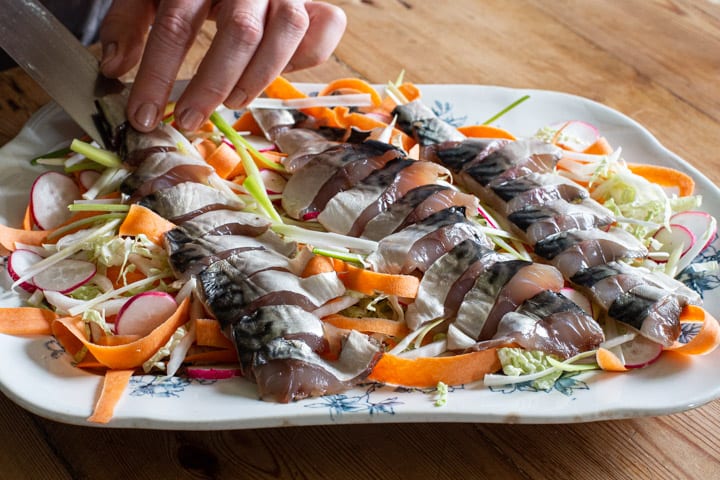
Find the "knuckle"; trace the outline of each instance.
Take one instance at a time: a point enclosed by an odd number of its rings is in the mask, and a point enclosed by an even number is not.
[[[280,6],[277,13],[279,17],[285,24],[288,28],[288,31],[301,36],[306,32],[309,27],[310,21],[307,11],[302,5],[298,5],[294,3],[286,3]]]
[[[189,41],[193,36],[193,27],[192,20],[185,14],[183,9],[179,8],[174,8],[167,11],[164,15],[158,16],[153,26],[156,31],[167,38],[178,39],[182,39]]]
[[[142,73],[142,77],[136,80],[136,84],[139,81],[145,85],[148,85],[147,90],[157,94],[158,95],[163,94],[171,89],[174,82],[172,78],[171,78],[164,72],[155,68],[147,68],[138,73],[138,77]]]
[[[204,104],[220,104],[228,97],[228,89],[224,88],[220,85],[212,83],[208,84],[206,81],[203,85],[198,85],[197,97],[202,99]],[[199,110],[206,110],[202,108]]]
[[[259,44],[262,38],[264,29],[262,21],[258,18],[250,13],[245,11],[235,11],[225,18],[219,26],[225,34],[231,35],[237,43],[248,45],[255,45]]]

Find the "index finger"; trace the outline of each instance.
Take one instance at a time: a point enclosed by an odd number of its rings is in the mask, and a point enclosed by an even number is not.
[[[146,46],[145,51],[128,100],[128,119],[134,128],[140,131],[147,132],[155,128],[160,120],[180,67],[198,32],[207,16],[210,5],[210,1],[182,0],[165,0],[160,3]]]

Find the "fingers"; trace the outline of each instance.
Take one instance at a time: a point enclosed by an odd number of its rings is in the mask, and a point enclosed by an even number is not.
[[[347,19],[343,10],[337,6],[321,2],[309,2],[305,5],[309,15],[310,25],[306,34],[284,71],[289,72],[319,65],[329,58],[337,46],[345,30],[347,23]]]
[[[141,57],[146,36],[155,13],[154,3],[146,0],[125,0],[123,1],[114,1],[110,7],[103,21],[100,31],[100,40],[102,44],[101,72],[105,75],[112,78],[116,78],[126,73],[137,64]]]
[[[177,103],[175,111],[176,122],[181,129],[193,130],[199,127],[219,104],[223,103],[231,108],[241,108],[258,95],[281,72],[316,66],[326,60],[338,44],[346,25],[345,13],[339,8],[322,2],[296,0],[114,0],[101,29],[103,48],[102,70],[105,75],[116,77],[125,73],[142,58],[128,102],[128,119],[135,129],[146,132],[155,128],[160,120],[179,69],[204,20],[209,17],[217,21],[217,33],[196,74]],[[151,28],[143,55],[143,40],[152,22]]]
[[[160,121],[178,71],[204,20],[207,16],[210,5],[210,1],[184,0],[163,0],[159,4],[153,25],[147,40],[145,51],[128,100],[128,119],[135,129],[145,132],[153,130]]]
[[[210,115],[216,106],[225,101],[235,85],[239,77],[246,69],[263,38],[268,7],[268,0],[232,1],[220,1],[213,12],[216,19],[217,31],[212,43],[192,80],[177,103],[175,113],[176,122],[181,129],[194,130]]]
[[[190,130],[198,127],[220,102],[232,108],[240,108],[261,92],[285,67],[307,32],[310,22],[304,0],[236,1],[225,0],[214,13],[218,30],[214,41],[197,73],[180,99],[176,109],[178,126]]]

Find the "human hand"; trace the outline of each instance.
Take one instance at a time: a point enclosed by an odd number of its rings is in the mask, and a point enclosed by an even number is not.
[[[220,103],[235,109],[243,107],[259,94],[275,78],[282,73],[314,66],[327,60],[337,45],[345,29],[346,17],[340,8],[326,3],[302,0],[114,0],[100,30],[103,53],[100,70],[108,77],[118,77],[127,72],[142,59],[129,98],[127,109],[129,121],[136,130],[147,132],[155,128],[160,121],[178,71],[205,19],[215,19],[217,26],[217,33],[200,66],[175,106],[175,119],[180,129],[193,130],[200,126]]]

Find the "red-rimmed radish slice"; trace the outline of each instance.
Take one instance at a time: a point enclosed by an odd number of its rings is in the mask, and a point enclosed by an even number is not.
[[[663,346],[641,335],[637,335],[634,339],[621,345],[625,366],[631,369],[644,367],[653,363],[661,356],[663,350]]]
[[[53,291],[61,293],[68,293],[74,290],[88,282],[95,275],[97,268],[95,264],[89,261],[70,259],[64,259],[50,266],[34,276],[32,279],[33,283],[41,290]]]
[[[584,295],[576,290],[572,288],[565,287],[560,290],[561,294],[572,301],[581,308],[587,313],[592,316],[593,314],[593,310],[591,301]]]
[[[717,233],[717,221],[713,216],[705,212],[697,211],[680,212],[670,217],[670,224],[682,226],[691,232],[695,236],[696,240],[694,244],[685,254],[681,256],[676,267],[677,273],[681,272],[690,265],[695,258],[712,242]]]
[[[178,306],[174,298],[170,295],[164,292],[157,292],[153,291],[140,293],[130,298],[119,311],[115,321],[115,333],[119,335],[135,335],[146,336],[166,320],[177,310]]]
[[[68,206],[81,197],[80,190],[72,178],[58,172],[46,172],[37,177],[31,188],[30,203],[30,210],[33,221],[40,229],[47,230],[55,228],[59,226],[69,219],[71,215]]]
[[[583,121],[577,120],[573,120],[556,124],[549,127],[556,132],[557,138],[555,142],[560,147],[577,152],[581,152],[597,141],[600,135],[598,129],[593,125]]]
[[[100,178],[101,174],[100,172],[93,170],[84,170],[78,173],[78,179],[80,184],[85,190],[89,190],[97,181]]]
[[[287,180],[278,173],[268,169],[260,170],[260,175],[262,179],[268,194],[281,194],[284,190],[287,183]]]
[[[685,255],[692,247],[696,242],[696,237],[690,230],[683,226],[678,224],[670,224],[669,229],[666,227],[661,227],[655,234],[653,238],[662,244],[660,251],[671,253],[677,249],[681,249],[681,255]],[[664,260],[656,260],[660,263],[664,263]]]
[[[684,227],[694,235],[697,241],[702,241],[701,250],[705,249],[713,239],[717,231],[717,224],[714,218],[709,213],[701,211],[683,211],[675,214],[670,217],[670,224]]]
[[[30,267],[43,259],[42,256],[30,250],[23,249],[19,249],[12,252],[8,258],[7,269],[9,275],[14,282],[23,277]],[[33,293],[37,288],[35,284],[31,281],[25,281],[20,284],[21,288],[30,293]]]
[[[241,371],[238,366],[194,366],[192,367],[187,367],[186,370],[188,377],[192,378],[208,380],[217,380],[230,378],[241,375]]]

